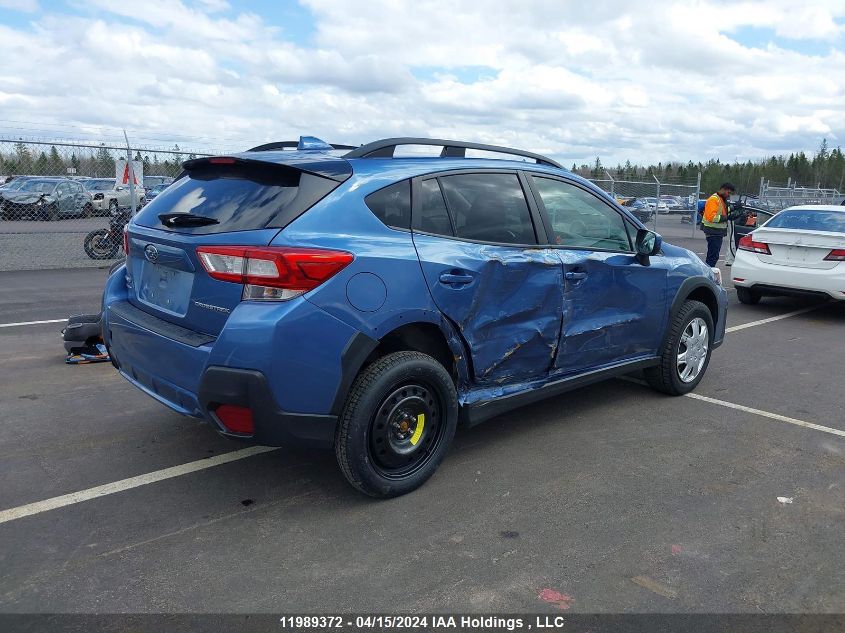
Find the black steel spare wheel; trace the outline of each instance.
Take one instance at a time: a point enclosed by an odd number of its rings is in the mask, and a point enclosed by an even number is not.
[[[434,472],[443,458],[454,435],[458,416],[457,394],[450,373],[432,357],[422,353],[409,351],[389,354],[379,359],[364,369],[355,380],[348,394],[335,436],[335,450],[339,465],[349,482],[359,490],[374,497],[391,497],[407,493],[423,484]]]
[[[439,402],[439,396],[429,387],[419,382],[412,382],[397,388],[384,399],[372,422],[370,430],[370,454],[374,463],[384,476],[388,478],[405,477],[424,465],[442,438],[442,428],[439,417],[442,406]]]

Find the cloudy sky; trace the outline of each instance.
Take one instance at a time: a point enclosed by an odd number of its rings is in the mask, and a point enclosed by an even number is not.
[[[845,144],[845,0],[678,1],[458,0],[254,0],[247,2],[219,0],[0,0],[0,136],[112,139],[124,127],[136,141],[154,145],[230,150],[311,133],[332,142],[356,144],[388,136],[434,136],[510,145],[553,155],[566,163],[592,162],[598,154],[604,163],[750,158],[799,150],[814,152],[823,136],[834,146]]]

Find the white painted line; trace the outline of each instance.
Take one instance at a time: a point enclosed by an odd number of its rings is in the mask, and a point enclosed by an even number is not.
[[[54,323],[67,322],[67,318],[63,318],[61,319],[45,320],[25,322],[6,323],[0,324],[0,328],[12,327],[33,325]]]
[[[729,333],[752,327],[769,323],[784,319],[818,309],[822,305],[817,305],[804,308],[791,312],[764,319],[726,328],[726,333]]]
[[[777,414],[701,395],[694,393],[688,393],[683,396],[690,398],[768,418],[811,429],[820,431],[834,435],[845,437],[845,430],[841,430],[816,424]],[[617,379],[645,386],[649,386],[646,381],[628,376],[619,376]]]
[[[687,393],[686,397],[733,409],[772,419],[802,427],[820,431],[834,435],[845,437],[845,430],[841,430],[812,423],[789,417],[745,406],[724,401],[694,393]]]
[[[0,511],[0,524],[44,512],[164,480],[200,471],[260,454],[280,450],[276,447],[256,446],[156,471],[64,495]]]

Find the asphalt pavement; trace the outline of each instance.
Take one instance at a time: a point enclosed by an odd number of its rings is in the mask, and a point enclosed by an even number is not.
[[[779,298],[752,307],[739,305],[731,290],[729,320],[730,331],[693,397],[670,398],[631,380],[613,380],[532,405],[460,433],[436,476],[413,494],[383,502],[365,498],[346,484],[331,454],[277,449],[206,468],[217,458],[246,449],[244,444],[218,437],[207,425],[171,412],[124,381],[110,365],[65,366],[58,323],[0,327],[4,361],[0,370],[0,470],[4,473],[0,496],[0,613],[337,612],[738,613],[840,613],[845,605],[845,420],[842,411],[841,360],[845,355],[845,306]],[[105,270],[0,273],[0,325],[61,318],[70,313],[97,311]],[[73,493],[86,493],[35,513],[16,518],[13,511]]]

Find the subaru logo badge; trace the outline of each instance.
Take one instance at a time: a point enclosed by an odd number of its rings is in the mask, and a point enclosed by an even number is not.
[[[145,246],[144,252],[145,258],[149,261],[155,263],[158,257],[158,250],[153,244],[149,244]]]

